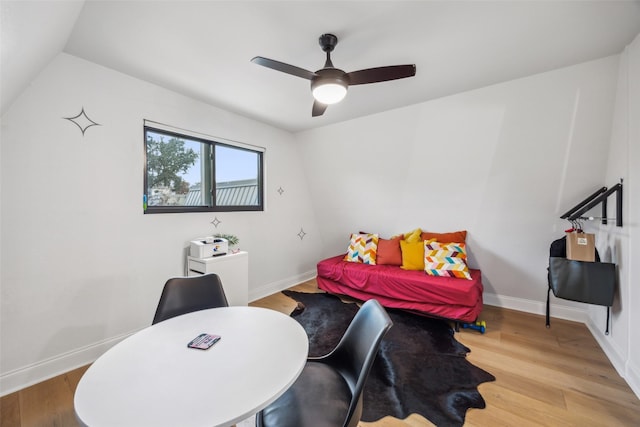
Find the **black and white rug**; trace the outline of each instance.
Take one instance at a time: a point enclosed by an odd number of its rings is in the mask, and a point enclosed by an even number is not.
[[[447,322],[410,313],[400,310],[386,309],[394,323],[384,339],[366,385],[364,393],[364,405],[362,421],[372,422],[387,416],[403,419],[413,413],[419,414],[438,426],[462,426],[468,408],[485,408],[485,403],[477,388],[480,383],[496,380],[493,375],[471,364],[465,357],[471,350],[454,339],[454,331]],[[342,302],[338,297],[323,293],[303,293],[283,290],[284,294],[301,303],[302,307],[291,314],[304,328],[309,337],[309,356],[317,356],[325,354],[335,347],[358,309],[358,304]]]

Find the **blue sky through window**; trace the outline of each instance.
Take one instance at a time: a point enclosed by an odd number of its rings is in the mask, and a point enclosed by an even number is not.
[[[257,162],[258,160],[257,153],[237,148],[217,145],[215,153],[217,159],[216,166],[216,182],[222,182],[251,179],[256,179],[258,171]],[[199,155],[194,164],[182,176],[191,186],[201,182],[202,160],[202,149],[203,143],[185,138],[182,138],[185,150],[191,149]],[[150,132],[147,134],[157,141],[168,141],[171,137],[166,135]]]

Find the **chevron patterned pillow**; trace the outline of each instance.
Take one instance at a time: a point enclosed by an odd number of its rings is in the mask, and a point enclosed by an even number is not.
[[[376,264],[377,247],[379,238],[378,234],[359,234],[353,233],[351,236],[350,242],[347,253],[344,259],[345,261],[352,262],[374,265]]]
[[[471,278],[468,267],[466,263],[466,247],[465,243],[443,243],[424,241],[425,257],[425,270],[428,275],[435,276],[441,276],[461,278],[471,280]]]

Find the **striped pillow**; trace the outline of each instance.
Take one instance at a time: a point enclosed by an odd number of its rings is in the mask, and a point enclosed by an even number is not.
[[[466,243],[445,243],[424,241],[425,257],[425,270],[428,275],[435,276],[440,276],[462,278],[471,280],[471,278],[468,267],[466,263]]]
[[[344,259],[346,261],[374,265],[376,264],[377,247],[379,238],[378,234],[356,234],[351,234],[351,238],[347,253]]]

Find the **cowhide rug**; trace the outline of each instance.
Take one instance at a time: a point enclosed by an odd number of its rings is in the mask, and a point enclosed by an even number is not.
[[[438,426],[462,426],[468,408],[485,408],[485,402],[476,387],[481,383],[496,380],[493,375],[471,364],[465,357],[471,350],[454,339],[454,331],[447,322],[395,309],[386,309],[394,324],[384,339],[364,390],[364,407],[362,421],[372,422],[387,416],[403,419],[413,413],[419,414]],[[309,337],[309,356],[318,356],[328,353],[338,342],[358,309],[358,305],[354,303],[344,303],[338,297],[324,293],[304,293],[292,291],[282,292],[300,303],[291,315],[303,326]]]

